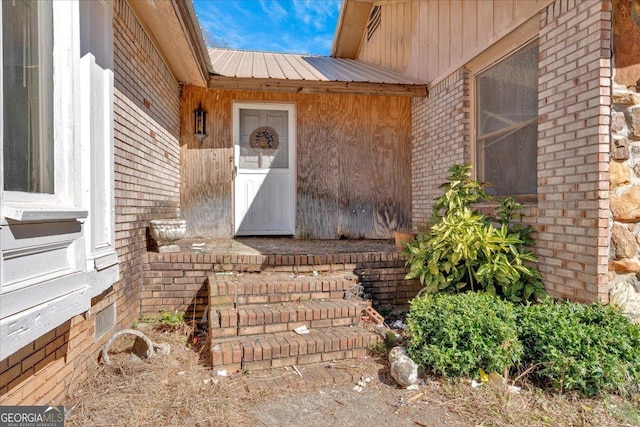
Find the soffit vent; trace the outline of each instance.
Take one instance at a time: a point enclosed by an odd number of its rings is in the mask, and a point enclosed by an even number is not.
[[[108,332],[114,328],[116,323],[116,306],[114,302],[102,310],[97,313],[94,318],[95,325],[94,330],[95,328],[95,340],[97,340],[103,336]]]
[[[381,6],[374,6],[370,14],[368,22],[366,29],[367,29],[367,40],[368,42],[375,32],[379,27],[381,22]]]

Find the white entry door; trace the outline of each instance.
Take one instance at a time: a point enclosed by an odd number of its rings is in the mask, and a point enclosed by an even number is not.
[[[295,106],[288,104],[249,103],[234,103],[234,126],[235,196],[235,234],[240,236],[259,235],[295,235]]]

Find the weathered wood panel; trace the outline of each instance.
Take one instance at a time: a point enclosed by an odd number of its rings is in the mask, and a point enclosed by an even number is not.
[[[409,228],[411,215],[410,170],[410,99],[405,97],[322,94],[305,94],[249,91],[211,90],[187,86],[183,88],[181,146],[182,190],[181,210],[188,223],[188,237],[231,237],[233,233],[233,174],[232,101],[251,101],[294,102],[297,109],[297,196],[296,236],[300,238],[334,239],[339,238],[389,238],[396,228]],[[201,101],[207,113],[207,128],[209,136],[200,144],[193,135],[193,111]]]
[[[183,218],[187,220],[188,236],[224,237],[232,234],[232,220],[233,216],[232,191],[233,157],[231,126],[222,126],[218,123],[231,123],[231,108],[221,108],[224,101],[220,99],[220,94],[199,87],[187,86],[183,88],[181,108],[181,202],[185,208],[181,210]],[[203,109],[208,112],[207,119],[207,131],[209,135],[200,143],[194,134],[193,112],[201,102]]]
[[[380,27],[369,41],[363,37],[358,55],[358,59],[390,68],[430,82],[436,82],[462,66],[492,44],[537,14],[553,0],[413,0],[413,2],[378,2],[382,9]],[[397,55],[389,54],[395,50]],[[413,39],[419,36],[419,42]],[[417,11],[420,16],[413,16]],[[414,13],[408,14],[410,8]]]

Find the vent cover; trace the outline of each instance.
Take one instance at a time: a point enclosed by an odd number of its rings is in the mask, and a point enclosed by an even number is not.
[[[381,21],[381,6],[374,6],[370,14],[369,19],[367,26],[367,40],[368,42],[380,25]]]
[[[116,319],[116,306],[114,301],[113,303],[97,313],[94,318],[95,325],[95,332],[94,337],[96,341],[115,327]]]

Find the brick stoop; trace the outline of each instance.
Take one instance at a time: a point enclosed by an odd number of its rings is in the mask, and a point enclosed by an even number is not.
[[[299,276],[288,273],[251,273],[227,275],[214,274],[209,276],[209,332],[211,336],[211,357],[213,368],[231,371],[246,370],[258,370],[353,358],[366,355],[368,349],[381,339],[377,334],[364,328],[362,324],[362,310],[370,306],[370,302],[355,298],[345,299],[345,294],[357,294],[357,276],[343,270],[311,276]],[[293,330],[304,325],[310,333],[300,335]]]

